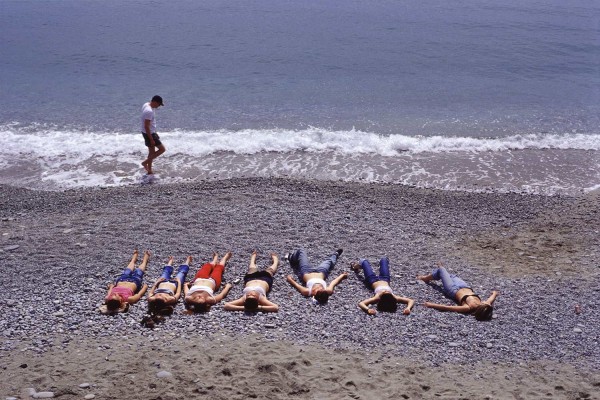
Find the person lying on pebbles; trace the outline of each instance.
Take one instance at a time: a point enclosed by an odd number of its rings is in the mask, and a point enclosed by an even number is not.
[[[192,261],[192,257],[188,256],[185,263],[179,266],[175,278],[171,279],[174,270],[173,265],[174,257],[170,255],[167,265],[164,266],[160,277],[149,290],[148,295],[148,310],[151,314],[158,315],[171,315],[179,298],[189,270],[189,265]]]
[[[220,288],[222,282],[222,278],[226,264],[233,254],[229,251],[224,255],[218,264],[218,252],[213,254],[213,260],[209,263],[204,264],[198,271],[192,281],[184,285],[184,303],[187,310],[194,312],[209,312],[212,306],[220,302],[226,297],[232,286],[229,282],[218,295],[214,293]]]
[[[377,311],[390,312],[396,312],[398,307],[398,303],[403,303],[407,305],[403,312],[404,315],[409,315],[415,303],[413,299],[408,298],[395,295],[390,286],[390,280],[389,257],[383,257],[379,263],[379,275],[376,275],[367,259],[362,259],[357,263],[355,262],[351,264],[351,268],[357,273],[361,268],[364,274],[364,281],[367,286],[374,291],[374,296],[360,302],[358,307],[370,315],[376,315]],[[376,305],[377,310],[368,306]]]
[[[292,253],[288,253],[285,257],[288,261],[293,269],[297,274],[299,279],[305,283],[306,287],[302,286],[295,281],[292,275],[287,275],[287,282],[305,297],[311,297],[317,302],[321,304],[325,304],[333,293],[336,286],[343,280],[347,278],[348,274],[343,273],[333,280],[328,286],[326,281],[330,273],[343,251],[343,249],[339,249],[317,267],[312,267],[308,260],[306,252],[302,247]]]
[[[150,257],[150,252],[146,250],[142,261],[138,268],[134,268],[138,259],[139,253],[135,248],[131,261],[119,277],[112,283],[108,286],[108,293],[104,300],[104,304],[100,308],[100,312],[104,314],[112,314],[120,312],[126,312],[131,304],[137,303],[147,290],[147,285],[142,283],[144,274]]]
[[[279,261],[277,254],[271,252],[272,265],[263,271],[259,271],[256,262],[257,253],[255,250],[251,256],[248,271],[244,278],[245,287],[243,291],[243,295],[239,298],[224,305],[224,309],[228,311],[265,312],[278,312],[279,306],[266,298],[271,289],[273,284],[273,278],[277,270]]]
[[[451,274],[440,264],[439,268],[433,270],[431,274],[417,276],[418,279],[428,283],[434,280],[442,280],[442,293],[447,297],[455,301],[459,305],[451,306],[428,302],[424,302],[424,306],[442,311],[449,311],[467,314],[472,314],[477,320],[482,321],[491,320],[493,313],[493,304],[499,293],[495,289],[487,300],[482,301],[478,295],[474,293],[470,286],[456,275]]]

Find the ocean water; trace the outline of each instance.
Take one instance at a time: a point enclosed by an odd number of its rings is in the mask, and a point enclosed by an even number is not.
[[[453,190],[502,191],[576,195],[600,187],[600,3],[591,0],[555,1],[361,1],[271,0],[243,1],[77,0],[0,0],[0,136],[4,139],[0,154],[0,183],[50,190],[87,186],[137,185],[144,172],[140,165],[146,152],[139,129],[141,105],[157,93],[165,99],[165,106],[157,111],[158,130],[168,151],[154,163],[161,182],[248,176],[269,176],[394,183]]]

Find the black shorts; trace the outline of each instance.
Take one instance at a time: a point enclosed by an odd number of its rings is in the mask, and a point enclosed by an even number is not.
[[[246,283],[253,280],[261,280],[267,283],[270,291],[273,283],[273,277],[269,272],[262,270],[264,271],[258,271],[250,274],[246,274],[244,277],[244,283]]]
[[[162,145],[162,142],[161,142],[158,134],[157,133],[153,133],[151,134],[155,144],[155,147]],[[144,132],[142,132],[145,142],[146,147],[150,147],[151,145],[148,135]]]

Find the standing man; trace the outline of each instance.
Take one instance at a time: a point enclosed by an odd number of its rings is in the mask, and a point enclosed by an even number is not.
[[[165,152],[165,148],[156,132],[155,113],[155,109],[164,105],[161,96],[156,95],[152,97],[151,101],[144,104],[142,108],[142,115],[141,120],[142,132],[145,142],[145,144],[148,148],[148,158],[141,163],[149,175],[153,174],[152,167],[153,160]]]

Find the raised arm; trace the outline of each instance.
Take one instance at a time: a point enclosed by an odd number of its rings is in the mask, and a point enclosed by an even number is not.
[[[365,312],[369,315],[376,315],[377,311],[376,310],[369,307],[369,305],[374,303],[377,301],[377,297],[373,297],[366,299],[359,303],[359,308]]]
[[[494,302],[499,294],[499,292],[497,291],[492,291],[492,293],[488,299],[484,302],[490,303],[488,304],[493,305]]]
[[[337,277],[334,280],[333,279],[329,285],[328,284],[327,291],[330,293],[328,294],[332,294],[336,286],[342,281],[348,277],[348,275],[347,273],[343,273]]]
[[[229,311],[244,311],[244,306],[245,296],[243,296],[239,298],[230,302],[225,303],[224,306],[224,310]]]
[[[441,311],[448,311],[462,313],[467,313],[470,311],[470,307],[468,305],[456,306],[457,305],[451,306],[441,304],[426,302],[424,304],[425,308],[426,307],[435,309]]]
[[[299,292],[304,296],[307,297],[309,296],[309,292],[308,289],[300,285],[293,279],[292,275],[288,275],[286,278],[287,282]]]
[[[148,287],[147,284],[143,284],[143,285],[140,291],[136,294],[135,295],[128,298],[128,303],[133,304],[137,303],[144,294],[146,291]]]
[[[407,307],[404,309],[403,314],[405,315],[409,315],[415,303],[416,302],[412,299],[408,298],[399,296],[394,296],[397,302],[407,304]]]
[[[232,286],[232,285],[228,283],[218,295],[214,296],[214,298],[217,303],[221,301],[226,297]]]
[[[149,298],[150,297],[154,295],[154,292],[158,286],[161,282],[165,281],[166,280],[162,277],[160,277],[153,285],[150,289],[148,293]]]
[[[260,303],[258,307],[258,311],[265,312],[278,312],[279,308],[280,307],[276,304],[263,297],[259,300]]]

